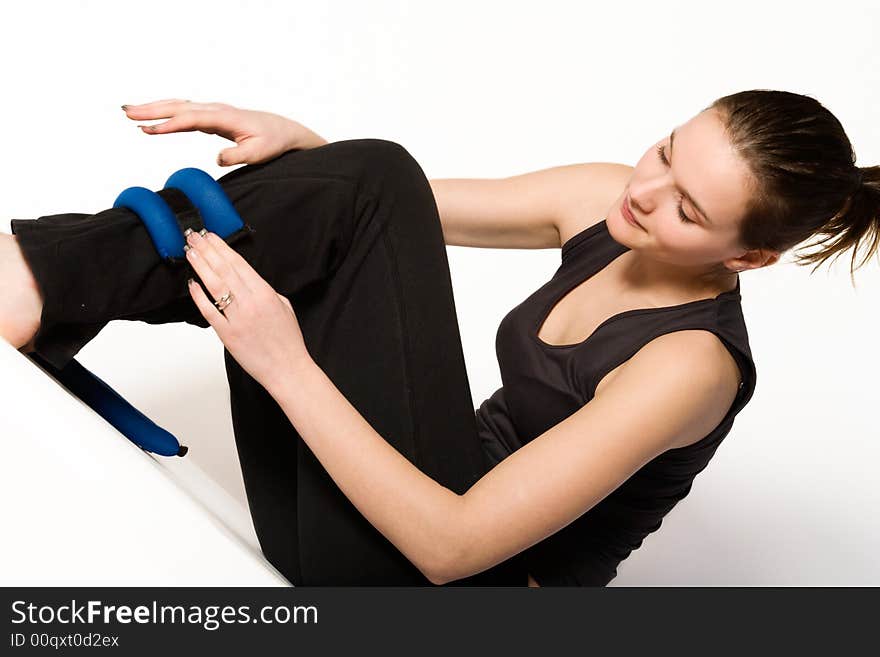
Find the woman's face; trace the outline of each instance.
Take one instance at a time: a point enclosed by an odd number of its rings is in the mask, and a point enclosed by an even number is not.
[[[747,209],[749,172],[746,165],[730,146],[717,113],[713,110],[706,110],[674,129],[672,136],[667,135],[650,147],[636,164],[628,184],[610,212],[607,221],[609,231],[618,242],[647,257],[683,268],[694,268],[694,273],[709,272],[720,263],[741,256],[745,251],[738,241],[738,224]],[[641,228],[627,221],[621,208],[626,202]]]

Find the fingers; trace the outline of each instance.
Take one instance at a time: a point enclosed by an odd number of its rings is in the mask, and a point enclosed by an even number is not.
[[[192,101],[175,98],[171,99],[164,99],[141,104],[137,105],[130,105],[130,107],[143,107],[163,105],[175,103],[187,103]]]
[[[194,119],[185,115],[181,115],[163,123],[150,125],[139,125],[138,127],[146,134],[159,134],[175,132],[187,132],[199,129]]]
[[[182,111],[188,106],[193,104],[190,100],[172,99],[166,99],[142,104],[133,104],[123,105],[122,108],[128,117],[137,120],[142,120],[164,118],[168,118],[176,113]]]
[[[240,119],[234,116],[232,112],[225,109],[188,109],[172,116],[165,122],[147,126],[143,125],[138,126],[146,134],[162,134],[178,132],[200,131],[210,134],[217,134],[231,140],[235,138],[236,130],[240,129]],[[145,117],[146,118],[167,118],[157,116]]]
[[[243,163],[250,164],[255,164],[262,161],[261,153],[259,151],[258,142],[258,138],[250,137],[241,141],[235,146],[220,151],[217,158],[217,164],[220,166],[230,166]]]
[[[139,105],[122,105],[123,110],[128,118],[135,120],[167,119],[192,111],[214,111],[235,109],[231,106],[223,103],[201,103],[188,100],[168,99]]]
[[[206,131],[210,131],[212,126],[207,124],[205,115],[195,111],[185,111],[177,115],[173,115],[169,120],[162,123],[150,125],[139,125],[143,132],[150,134],[160,134],[174,132],[186,132],[198,130]],[[155,116],[150,118],[168,118]]]
[[[251,289],[239,274],[240,265],[229,256],[230,251],[240,258],[220,237],[215,234],[208,232],[205,237],[201,237],[198,232],[192,232],[186,240],[190,248],[186,250],[187,258],[193,268],[205,285],[213,300],[218,300],[225,294],[231,291],[243,294],[250,293]],[[227,248],[221,253],[217,243],[222,244]]]
[[[208,321],[222,339],[229,320],[225,316],[206,295],[196,280],[190,279],[189,285],[189,289],[191,296],[202,314]]]
[[[129,118],[140,120],[168,118],[186,110],[213,110],[230,109],[234,107],[225,103],[211,102],[205,103],[179,99],[167,99],[143,104],[130,104],[122,105],[123,110]]]
[[[251,292],[255,292],[268,284],[243,257],[214,232],[207,232],[202,241],[210,248],[208,257],[215,257],[224,262],[226,266],[230,267],[244,287]]]

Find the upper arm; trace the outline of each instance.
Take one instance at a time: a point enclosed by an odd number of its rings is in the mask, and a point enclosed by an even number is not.
[[[649,461],[686,438],[691,443],[711,432],[725,416],[736,394],[736,377],[731,377],[729,366],[719,350],[719,341],[710,332],[689,330],[665,334],[649,342],[621,368],[618,375],[595,397],[576,412],[508,456],[471,487],[463,497],[459,541],[446,570],[449,581],[480,572],[524,550],[561,529],[592,508]]]
[[[430,183],[436,200],[446,245],[500,248],[559,248],[580,222],[582,230],[601,216],[620,192],[632,168],[621,164],[598,162],[564,165],[499,179],[431,179]]]

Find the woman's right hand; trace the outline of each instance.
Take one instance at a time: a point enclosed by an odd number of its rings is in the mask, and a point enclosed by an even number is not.
[[[168,99],[137,105],[124,105],[123,109],[128,118],[139,121],[155,119],[169,119],[162,123],[147,126],[139,125],[143,132],[151,135],[178,132],[198,131],[219,135],[237,144],[219,152],[217,159],[218,166],[228,166],[239,164],[258,164],[272,159],[289,150],[314,148],[328,142],[300,123],[279,115],[260,111],[242,109],[223,103],[200,103],[176,99]]]

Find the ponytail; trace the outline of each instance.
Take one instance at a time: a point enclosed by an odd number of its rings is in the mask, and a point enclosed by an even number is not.
[[[820,237],[806,246],[819,246],[817,252],[793,254],[798,265],[817,263],[813,271],[830,258],[835,259],[852,247],[851,275],[877,253],[880,240],[880,166],[857,167],[854,150],[839,120],[816,100],[808,96],[785,91],[754,89],[718,98],[707,108],[718,112],[731,145],[747,164],[750,172],[750,195],[745,215],[740,226],[740,241],[745,249],[764,249],[781,253],[814,236]],[[866,253],[859,265],[855,266],[857,252],[865,246]]]

